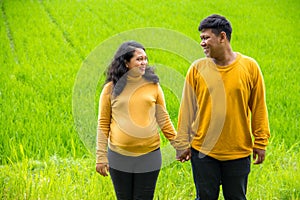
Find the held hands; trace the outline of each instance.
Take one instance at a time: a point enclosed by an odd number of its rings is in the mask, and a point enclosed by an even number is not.
[[[181,161],[179,162],[184,162],[190,160],[191,156],[191,151],[189,147],[188,149],[184,150],[176,150],[176,160]]]
[[[254,148],[253,149],[253,156],[254,164],[259,164],[263,163],[263,162],[265,158],[265,150]]]
[[[97,163],[96,166],[96,171],[101,175],[105,177],[106,176],[108,176],[109,166],[107,163]]]

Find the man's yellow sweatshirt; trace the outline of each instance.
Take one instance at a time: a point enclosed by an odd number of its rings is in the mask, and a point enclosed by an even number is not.
[[[178,135],[176,141],[177,150],[182,150],[191,147],[218,160],[231,160],[249,156],[252,152],[253,148],[265,149],[267,145],[270,134],[263,77],[260,69],[257,63],[251,58],[237,52],[237,58],[233,63],[227,66],[218,66],[209,58],[205,58],[195,61],[188,71],[183,91],[178,120]]]

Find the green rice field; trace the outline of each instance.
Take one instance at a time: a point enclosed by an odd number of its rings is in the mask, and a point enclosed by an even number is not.
[[[254,1],[236,0],[229,1],[183,0],[125,0],[0,0],[0,165],[0,199],[41,199],[88,200],[99,199],[112,200],[116,199],[110,178],[101,176],[95,172],[95,142],[98,99],[104,79],[103,73],[117,47],[124,41],[133,39],[145,45],[150,64],[155,66],[164,90],[168,111],[176,128],[182,83],[186,72],[193,61],[204,56],[200,47],[198,26],[202,18],[214,13],[224,15],[231,21],[233,28],[231,43],[234,51],[240,52],[256,59],[260,66],[265,79],[271,135],[265,162],[261,165],[252,165],[249,177],[247,196],[249,200],[300,200],[300,66],[300,31],[300,1],[292,0],[258,0]],[[162,136],[162,144],[164,164],[159,176],[154,200],[188,200],[196,198],[190,163],[181,163],[174,161],[174,151]]]

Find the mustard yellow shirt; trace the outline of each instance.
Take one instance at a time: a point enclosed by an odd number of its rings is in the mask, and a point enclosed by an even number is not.
[[[262,149],[266,148],[270,134],[265,94],[265,89],[263,77],[260,69],[257,63],[251,58],[237,52],[237,58],[233,63],[227,66],[218,66],[209,58],[205,58],[195,61],[188,71],[182,97],[178,120],[178,135],[176,141],[176,149],[181,150],[191,147],[218,160],[231,160],[246,157],[252,153],[253,147]]]
[[[152,151],[160,147],[160,136],[158,126],[160,128],[166,138],[171,141],[174,140],[177,133],[171,121],[168,113],[166,109],[165,101],[163,92],[159,84],[149,82],[139,75],[135,75],[134,73],[129,73],[127,77],[127,82],[125,87],[119,96],[115,97],[112,96],[112,92],[113,86],[112,82],[107,83],[100,94],[97,137],[97,158],[96,163],[108,163],[107,156],[107,147],[114,151],[127,156],[138,156]]]

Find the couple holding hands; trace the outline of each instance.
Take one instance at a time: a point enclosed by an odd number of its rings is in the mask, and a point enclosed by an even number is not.
[[[230,44],[232,29],[230,22],[223,16],[213,14],[202,20],[198,28],[201,40],[200,44],[206,57],[195,61],[189,69],[186,75],[179,112],[177,132],[174,127],[167,111],[163,91],[159,84],[159,78],[148,64],[148,60],[144,46],[134,41],[129,41],[122,44],[117,51],[107,71],[106,78],[100,97],[98,118],[96,164],[96,171],[103,176],[110,174],[118,200],[149,200],[153,199],[155,188],[161,165],[160,137],[158,127],[176,150],[176,159],[181,162],[191,160],[192,169],[196,193],[196,199],[207,200],[218,199],[221,184],[224,199],[246,199],[246,192],[252,154],[254,164],[261,164],[265,158],[265,152],[270,134],[263,76],[259,67],[255,60],[238,52],[233,51]]]

